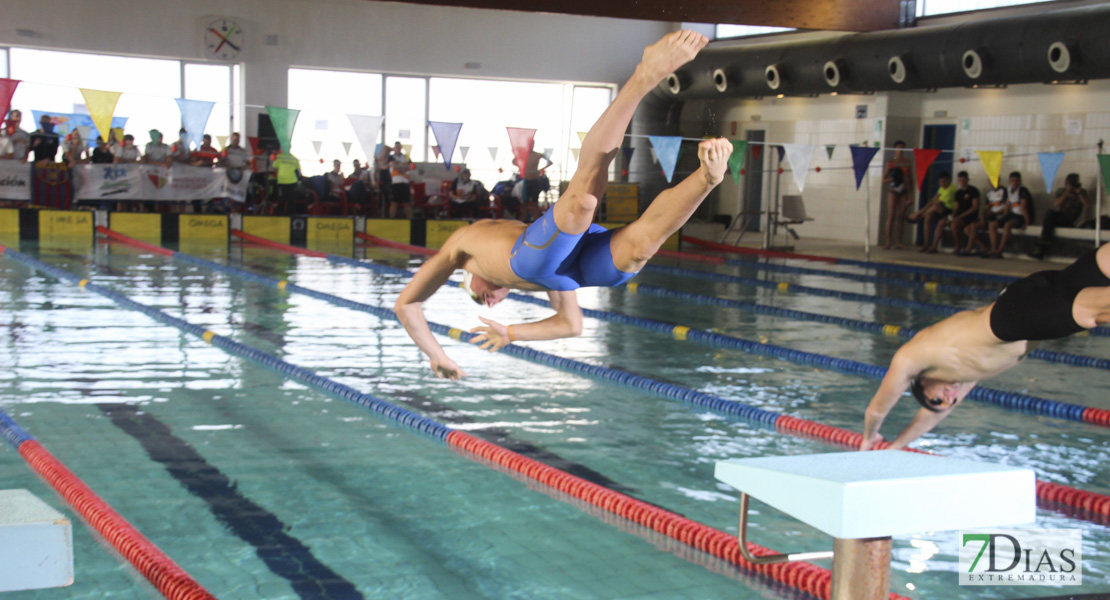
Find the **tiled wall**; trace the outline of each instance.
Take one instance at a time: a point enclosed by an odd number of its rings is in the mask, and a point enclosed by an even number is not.
[[[817,144],[812,165],[823,171],[808,173],[803,196],[808,214],[817,219],[797,229],[801,235],[848,240],[862,240],[865,234],[865,215],[871,215],[871,243],[879,242],[880,220],[885,216],[879,170],[890,154],[882,153],[872,162],[870,211],[865,210],[867,194],[865,188],[856,191],[847,144],[881,142],[891,146],[895,139],[903,139],[912,147],[919,144],[924,125],[949,124],[957,126],[956,159],[965,158],[954,170],[968,170],[973,184],[983,188],[990,185],[974,150],[1003,150],[1002,177],[1015,170],[1023,172],[1025,185],[1033,192],[1040,216],[1053,201],[1041,175],[1037,152],[1068,151],[1053,186],[1059,188],[1067,172],[1079,173],[1093,200],[1097,194],[1098,168],[1095,155],[1098,141],[1110,139],[1110,81],[1098,81],[1085,85],[1024,85],[1001,89],[954,89],[928,93],[900,93],[860,96],[688,102],[683,112],[683,131],[721,135],[742,140],[749,129],[764,129],[767,142]],[[737,187],[728,177],[708,211],[712,214],[736,214],[742,201],[744,181]],[[797,189],[788,173],[781,178],[782,194],[797,194]],[[859,105],[867,106],[867,118],[855,118]],[[824,149],[827,144],[837,145],[831,160]],[[705,116],[711,114],[714,126],[706,127]],[[1103,214],[1110,214],[1110,201],[1104,202]],[[778,164],[765,155],[766,165]],[[734,121],[737,134],[731,135]]]

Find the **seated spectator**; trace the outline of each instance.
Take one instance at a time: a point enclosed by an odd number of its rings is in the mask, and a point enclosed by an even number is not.
[[[1060,227],[1075,227],[1089,208],[1091,204],[1087,191],[1081,186],[1079,175],[1075,173],[1067,174],[1064,187],[1057,191],[1052,209],[1046,212],[1042,226],[1042,233],[1038,246],[1030,255],[1035,258],[1042,259],[1048,254],[1048,250],[1055,236],[1055,228]]]
[[[327,183],[327,190],[328,194],[338,194],[344,191],[345,178],[341,170],[341,161],[336,158],[333,162],[333,169],[324,175]]]
[[[30,145],[30,137],[28,133],[20,128],[21,122],[21,110],[11,110],[9,118],[0,132],[0,159],[13,160],[25,162],[28,156]]]
[[[70,133],[66,135],[62,143],[62,161],[68,166],[73,166],[87,162],[86,157],[88,146],[87,142],[82,138],[79,130],[75,127]]]
[[[202,142],[201,146],[191,153],[190,162],[193,166],[205,167],[212,168],[220,157],[220,152],[212,146],[212,136],[205,133],[202,137]]]
[[[104,140],[103,136],[97,137],[97,145],[92,152],[89,161],[93,164],[112,164],[115,160],[108,143]]]
[[[924,216],[924,242],[919,251],[924,252],[935,253],[948,218],[954,213],[957,207],[956,194],[959,188],[952,183],[950,173],[946,171],[938,174],[938,192],[922,208],[906,217],[907,222],[918,223]],[[929,238],[930,234],[934,234],[934,238],[931,244]],[[935,232],[932,224],[937,221]]]
[[[163,136],[159,130],[153,129],[149,131],[151,142],[146,144],[141,161],[143,164],[158,165],[169,167],[173,162],[173,158],[170,146],[162,142]],[[125,142],[127,137],[125,135]]]
[[[990,230],[991,250],[985,256],[995,258],[1001,258],[1009,243],[1013,230],[1024,230],[1032,219],[1033,213],[1032,197],[1028,189],[1021,185],[1021,173],[1016,171],[1010,174],[1007,195],[1009,210],[1003,217],[990,224]],[[999,242],[998,228],[1003,228],[1003,234]]]
[[[134,137],[129,134],[125,134],[122,143],[115,151],[114,161],[116,164],[125,163],[136,163],[140,162],[140,153],[138,149],[134,144]]]
[[[184,127],[179,130],[179,138],[172,146],[170,151],[171,159],[171,163],[190,164],[191,160],[191,153],[189,149],[189,143],[187,131]]]
[[[247,166],[248,158],[246,150],[240,146],[240,133],[232,133],[230,137],[228,145],[224,148],[220,154],[218,166],[229,170],[236,169],[240,170],[240,176],[243,169]]]
[[[471,172],[467,169],[463,169],[451,185],[452,216],[467,218],[476,218],[478,209],[484,202],[488,204],[488,194],[481,182],[471,179]]]
[[[43,115],[40,119],[40,128],[31,134],[30,139],[30,147],[34,163],[47,162],[55,162],[60,143],[59,135],[54,132],[54,123],[49,115]]]
[[[963,250],[960,237],[967,225],[979,219],[981,197],[978,188],[969,184],[969,174],[965,171],[960,171],[957,176],[956,209],[951,217],[950,224],[954,246],[953,254],[966,257],[967,253]],[[939,245],[940,235],[934,237],[934,246]]]
[[[986,194],[986,207],[981,213],[979,219],[967,226],[964,231],[969,238],[964,253],[966,255],[986,255],[991,249],[987,247],[979,237],[979,233],[994,225],[1009,213],[1009,205],[1007,193],[1007,189],[999,185],[988,190]]]
[[[511,213],[515,216],[516,212],[519,208],[520,202],[519,197],[523,190],[517,191],[514,180],[505,180],[497,183],[490,192],[495,195],[500,199],[502,210]]]
[[[363,167],[358,159],[354,159],[353,162],[353,172],[347,177],[343,183],[344,187],[348,188],[356,182],[360,181],[365,185],[369,187],[372,182],[372,175],[369,169]]]

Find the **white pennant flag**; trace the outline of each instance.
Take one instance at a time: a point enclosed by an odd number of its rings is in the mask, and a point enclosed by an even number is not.
[[[816,146],[805,144],[782,144],[792,171],[795,182],[799,192],[804,190],[805,181]]]
[[[471,147],[465,146],[459,146],[459,151],[462,159],[465,163],[467,156],[468,152],[470,148]]]
[[[490,152],[491,160],[496,164],[499,147],[493,146],[488,148],[489,154]]]
[[[363,150],[372,162],[375,156],[376,142],[381,132],[382,125],[384,121],[384,117],[380,116],[375,116],[353,115],[347,114],[356,135],[356,137]]]
[[[352,147],[352,143],[350,142],[342,142],[342,145],[344,149],[345,153],[345,155],[349,156],[351,147]]]
[[[322,146],[323,141],[312,141],[312,144],[315,150],[316,155],[319,156],[321,152]]]
[[[545,147],[542,153],[545,159],[549,161],[551,160],[551,156],[552,154],[554,149],[549,147]]]

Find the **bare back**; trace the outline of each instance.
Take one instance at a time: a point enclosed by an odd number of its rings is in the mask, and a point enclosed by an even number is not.
[[[994,304],[974,310],[964,311],[922,330],[898,352],[915,365],[919,374],[932,379],[954,382],[971,383],[992,377],[1017,365],[1029,350],[1029,341],[1003,342],[994,335],[990,327],[990,312]]]
[[[524,222],[513,220],[480,220],[457,231],[448,242],[452,245],[451,251],[460,255],[460,267],[496,285],[507,288],[536,291],[545,289],[520,278],[511,270],[510,261],[513,246],[528,226]]]

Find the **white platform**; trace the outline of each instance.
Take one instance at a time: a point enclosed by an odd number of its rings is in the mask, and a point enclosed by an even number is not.
[[[870,451],[728,460],[717,462],[715,475],[717,479],[836,538],[849,539],[878,537],[936,531],[1015,525],[1033,522],[1035,515],[1035,476],[1032,470],[900,451]]]
[[[0,592],[69,586],[73,582],[73,560],[71,523],[66,517],[24,489],[0,490]]]

